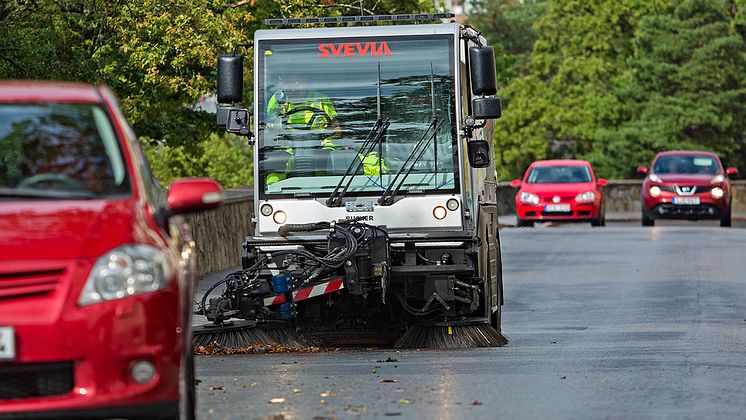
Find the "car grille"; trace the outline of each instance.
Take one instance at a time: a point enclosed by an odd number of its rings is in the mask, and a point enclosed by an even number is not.
[[[0,400],[42,397],[66,394],[72,391],[74,384],[73,366],[72,362],[62,362],[60,363],[26,364],[22,365],[0,365]]]
[[[27,295],[48,293],[55,290],[64,272],[63,268],[54,270],[49,270],[29,272],[11,273],[0,273],[0,299]]]
[[[693,186],[687,185],[683,186],[669,185],[662,185],[659,186],[661,190],[673,193],[679,194],[680,191],[676,188],[682,189],[681,193],[682,192],[686,194],[693,194],[698,193],[709,192],[711,186]],[[685,188],[689,191],[684,191]]]

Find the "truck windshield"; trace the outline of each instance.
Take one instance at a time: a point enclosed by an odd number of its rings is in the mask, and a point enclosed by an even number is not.
[[[51,198],[60,199],[92,198],[108,195],[129,193],[130,187],[126,169],[116,136],[106,113],[99,106],[84,104],[42,103],[31,104],[0,103],[0,199],[31,198]]]
[[[435,112],[444,123],[422,157],[413,163],[413,169],[401,190],[452,192],[457,188],[458,161],[455,147],[455,95],[452,35],[432,36],[303,39],[299,40],[265,40],[258,43],[258,150],[258,180],[262,194],[278,197],[298,195],[329,196],[354,160],[363,161],[346,195],[381,195],[433,120],[431,85],[433,79]],[[371,153],[362,156],[357,152],[377,120],[379,76],[380,80],[380,113],[391,122],[387,133]]]

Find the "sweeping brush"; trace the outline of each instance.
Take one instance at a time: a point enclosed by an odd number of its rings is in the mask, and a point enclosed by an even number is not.
[[[282,321],[250,321],[229,321],[218,324],[205,324],[194,327],[192,343],[194,347],[216,343],[223,347],[230,348],[241,348],[256,344],[298,348],[304,347],[308,344],[295,333]]]
[[[488,323],[450,323],[444,322],[442,323],[421,323],[412,325],[406,332],[395,344],[396,348],[454,349],[485,347],[494,347],[505,346],[509,340]]]

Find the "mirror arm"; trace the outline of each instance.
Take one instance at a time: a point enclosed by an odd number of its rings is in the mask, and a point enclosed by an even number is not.
[[[236,55],[238,48],[242,47],[246,49],[253,47],[253,41],[249,41],[245,43],[240,43],[235,45],[232,50],[232,54],[235,55]]]

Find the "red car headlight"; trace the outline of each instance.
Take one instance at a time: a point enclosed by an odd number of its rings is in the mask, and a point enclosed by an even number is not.
[[[656,186],[652,186],[649,190],[649,193],[651,197],[656,198],[660,196],[661,192],[661,191],[660,187]]]
[[[171,265],[166,255],[158,249],[148,245],[134,244],[121,246],[110,251],[98,259],[94,265],[78,300],[78,305],[86,305],[104,301],[114,300],[137,294],[150,292],[167,287],[172,271]]]
[[[589,191],[577,195],[575,198],[576,203],[577,202],[590,202],[594,201],[595,197],[595,193],[591,191]]]
[[[537,195],[527,192],[521,192],[519,198],[519,200],[523,203],[529,204],[538,205],[539,201],[539,197]]]
[[[723,189],[719,187],[712,188],[711,193],[711,194],[714,199],[719,199],[723,197],[724,195],[724,191]]]

